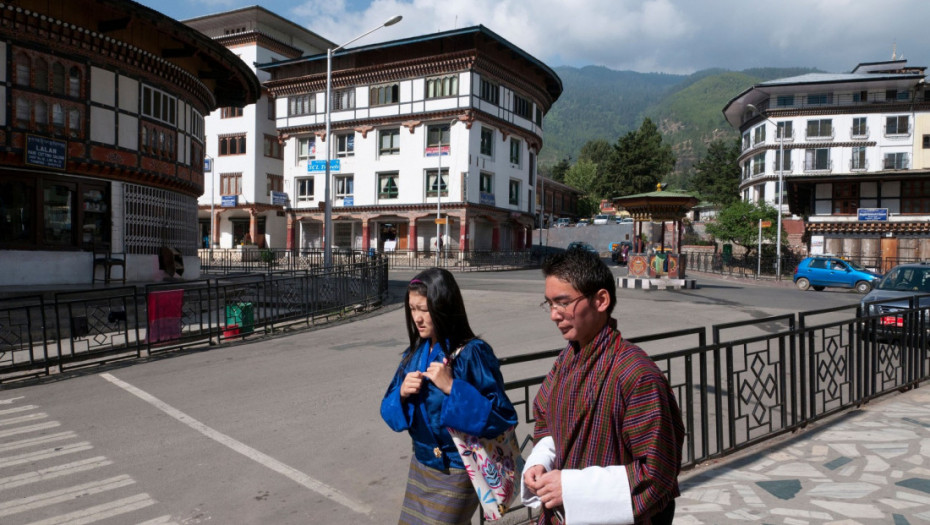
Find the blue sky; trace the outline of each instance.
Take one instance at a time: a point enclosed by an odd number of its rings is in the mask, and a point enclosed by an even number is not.
[[[405,19],[397,25],[382,29],[353,45],[384,41],[481,24],[553,67],[599,65],[613,69],[646,72],[688,73],[714,67],[735,70],[757,67],[813,67],[832,72],[848,72],[858,63],[891,59],[893,51],[912,65],[930,66],[930,42],[925,37],[930,6],[926,0],[784,0],[774,3],[737,0],[307,0],[143,0],[138,2],[178,20],[187,19],[257,4],[340,44],[400,13]]]

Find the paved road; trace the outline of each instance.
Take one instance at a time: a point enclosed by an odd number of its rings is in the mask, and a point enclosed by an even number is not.
[[[5,386],[0,393],[0,523],[7,525],[32,523],[259,524],[395,523],[410,457],[409,437],[390,432],[378,417],[378,405],[405,343],[403,315],[396,297],[382,312],[349,322],[309,331],[103,369],[87,369],[81,375],[22,386]],[[856,303],[859,296],[845,292],[802,293],[789,287],[775,287],[702,277],[700,290],[676,291],[620,290],[620,327],[628,336]],[[459,274],[474,330],[486,336],[501,357],[563,346],[554,327],[537,305],[542,299],[542,278],[538,271]],[[414,274],[393,272],[395,291]],[[543,373],[548,363],[534,365]]]

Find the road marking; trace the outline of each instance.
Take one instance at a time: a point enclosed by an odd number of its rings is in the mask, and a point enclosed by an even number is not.
[[[88,442],[78,442],[58,447],[17,455],[4,457],[0,457],[0,467],[6,467],[18,465],[78,452],[90,450],[94,447]]]
[[[34,522],[28,525],[84,525],[148,507],[156,503],[148,494],[145,493],[90,507],[86,509],[57,516]]]
[[[127,475],[121,475],[112,478],[83,484],[67,488],[23,498],[19,498],[13,501],[0,503],[0,517],[3,517],[77,499],[134,484],[134,480]]]
[[[23,434],[35,431],[46,430],[60,426],[60,423],[53,421],[43,423],[0,431],[0,438],[21,434]]]
[[[110,465],[114,462],[102,456],[92,458],[68,463],[4,478],[0,478],[0,491],[17,487],[33,483],[41,482],[68,475]]]
[[[77,437],[76,433],[72,431],[66,431],[33,438],[10,442],[0,445],[0,453],[9,451],[48,443],[68,439],[76,439]]]
[[[0,405],[9,404],[11,404],[16,401],[22,399],[26,396],[20,396],[18,397],[10,398],[8,399],[0,400]]]
[[[33,421],[41,419],[45,419],[48,417],[46,413],[39,413],[26,415],[12,418],[4,419],[0,419],[0,426],[4,426],[21,423]]]
[[[11,413],[15,413],[27,411],[32,410],[38,408],[37,406],[33,405],[26,405],[8,409],[0,410],[0,416],[6,415]]]
[[[355,501],[340,491],[265,454],[216,430],[209,427],[177,409],[167,404],[148,393],[107,373],[102,373],[101,377],[152,405],[182,423],[210,438],[315,492],[357,513],[368,515],[373,511],[367,504]]]
[[[178,523],[172,520],[170,515],[166,515],[138,524],[139,525],[178,525]]]

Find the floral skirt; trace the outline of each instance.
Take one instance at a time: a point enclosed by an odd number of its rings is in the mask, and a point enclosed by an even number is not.
[[[411,462],[405,496],[399,521],[399,525],[466,525],[471,523],[471,519],[478,507],[478,499],[467,473],[464,469],[452,469],[441,471],[423,465],[413,457]]]

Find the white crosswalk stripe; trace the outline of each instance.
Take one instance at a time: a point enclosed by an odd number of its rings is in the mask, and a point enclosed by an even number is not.
[[[0,400],[0,506],[0,524],[9,525],[86,525],[118,517],[119,522],[143,525],[180,525],[171,515],[156,514],[158,502],[145,492],[137,492],[137,482],[131,476],[113,471],[117,466],[105,456],[87,452],[94,449],[92,443],[81,440],[76,432],[63,429],[36,405],[26,403],[23,396]]]

